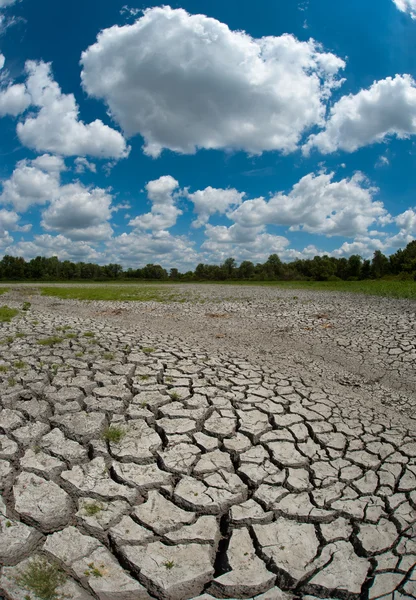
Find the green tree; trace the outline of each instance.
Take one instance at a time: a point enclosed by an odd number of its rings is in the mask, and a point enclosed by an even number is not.
[[[371,264],[371,273],[373,277],[377,279],[382,277],[390,272],[390,264],[387,258],[379,249],[374,252],[373,258]]]

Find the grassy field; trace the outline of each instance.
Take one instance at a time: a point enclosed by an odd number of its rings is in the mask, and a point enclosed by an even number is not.
[[[245,282],[231,281],[215,283],[223,283],[227,285],[239,285],[262,286],[275,287],[283,289],[301,289],[305,290],[342,292],[364,294],[376,296],[411,299],[416,300],[416,281],[367,280],[362,281],[337,281],[333,282],[325,281],[283,281]]]
[[[8,288],[6,288],[0,287],[0,295],[1,295],[7,292],[8,290]]]
[[[10,322],[12,318],[16,316],[19,312],[17,309],[13,309],[8,307],[9,306],[3,306],[1,307],[0,308],[0,322]]]
[[[50,296],[65,299],[117,301],[145,301],[168,302],[184,302],[184,296],[169,288],[164,289],[164,286],[132,285],[125,285],[121,287],[109,286],[106,283],[101,285],[72,287],[42,287],[41,290],[42,295]]]

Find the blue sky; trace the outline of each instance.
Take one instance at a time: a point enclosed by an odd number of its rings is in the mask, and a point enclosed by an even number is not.
[[[51,0],[1,0],[0,87],[0,252],[31,258],[40,255],[101,263],[118,262],[126,266],[141,266],[151,261],[188,270],[200,262],[220,263],[228,256],[262,262],[275,251],[284,261],[321,254],[370,256],[378,248],[389,255],[416,237],[415,167],[416,163],[416,0],[351,0],[335,3],[331,0],[185,1],[167,5],[120,0],[72,0],[71,4]]]

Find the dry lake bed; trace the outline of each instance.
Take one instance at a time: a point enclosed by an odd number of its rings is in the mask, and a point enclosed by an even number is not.
[[[0,304],[19,309],[18,316],[0,326],[0,566],[0,597],[13,600],[43,599],[108,600],[246,598],[282,600],[323,598],[405,600],[416,597],[416,302],[348,294],[250,286],[202,285],[162,286],[158,302],[85,301],[40,295],[39,285],[15,286],[0,297]]]

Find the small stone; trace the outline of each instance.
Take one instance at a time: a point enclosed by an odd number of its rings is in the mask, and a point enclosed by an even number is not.
[[[189,473],[201,454],[200,449],[193,444],[187,443],[179,443],[170,447],[169,447],[164,451],[157,451],[164,468],[172,473],[185,474]]]
[[[137,581],[124,571],[116,560],[107,549],[101,546],[95,550],[89,555],[72,564],[72,569],[83,584],[87,583],[99,600],[150,600],[147,590]]]
[[[319,559],[319,564],[327,564],[312,577],[309,581],[312,590],[314,586],[322,587],[328,590],[336,590],[341,593],[360,595],[362,587],[367,577],[371,564],[367,559],[357,556],[352,546],[349,542],[339,541],[325,547]]]
[[[387,550],[393,546],[397,539],[398,533],[394,524],[386,519],[382,519],[376,524],[368,524],[366,523],[360,524],[360,529],[358,537],[365,551],[369,554],[378,553]]]
[[[120,522],[110,529],[109,533],[112,540],[118,548],[125,545],[135,545],[147,543],[153,540],[155,536],[153,532],[137,523],[129,516],[124,516]]]
[[[174,543],[210,543],[215,551],[221,536],[218,522],[214,516],[200,516],[194,524],[182,526],[179,530],[169,532],[164,535],[166,539]]]
[[[34,451],[29,448],[21,459],[21,465],[23,469],[34,473],[40,476],[52,478],[58,476],[60,472],[66,468],[65,463],[41,451]]]
[[[51,532],[67,525],[72,515],[72,502],[68,494],[56,484],[46,480],[34,474],[26,472],[22,472],[18,477],[13,488],[13,492],[15,500],[15,509],[18,514],[29,522],[37,526],[44,532]]]
[[[259,504],[252,499],[250,499],[245,502],[232,506],[230,510],[231,522],[237,525],[247,525],[265,523],[271,522],[273,518],[273,512],[265,512]]]
[[[311,564],[317,553],[319,546],[319,542],[316,536],[315,529],[312,524],[300,523],[282,518],[278,518],[275,522],[268,524],[254,525],[253,529],[263,555],[272,562],[273,566],[281,572],[287,574],[280,580],[287,585],[293,585],[313,571]]]
[[[35,529],[17,521],[0,516],[0,564],[5,565],[16,565],[24,556],[28,556],[36,547],[42,536],[39,532]]]
[[[130,420],[121,441],[117,443],[110,442],[110,447],[112,455],[118,460],[122,462],[135,462],[139,464],[145,464],[154,462],[155,458],[154,453],[162,446],[162,442],[159,436],[152,428],[148,426],[144,420]]]
[[[215,579],[212,584],[212,589],[218,591],[222,596],[229,597],[249,597],[264,592],[269,589],[274,585],[276,578],[274,574],[268,571],[264,563],[256,555],[251,538],[246,528],[233,530],[227,553],[228,564],[231,570]]]
[[[99,501],[93,498],[79,498],[79,509],[76,515],[78,522],[82,524],[87,531],[94,535],[102,541],[105,541],[105,532],[110,527],[125,513],[130,509],[129,504],[121,500],[117,500],[110,502]]]
[[[74,492],[78,495],[90,496],[97,499],[110,500],[126,500],[132,504],[137,498],[137,492],[136,490],[117,483],[112,480],[109,474],[103,457],[100,456],[83,465],[76,465],[71,470],[62,472],[61,477]]]
[[[158,468],[157,464],[153,463],[154,464],[139,465],[134,463],[123,463],[113,462],[113,470],[119,480],[128,485],[138,487],[139,491],[144,491],[161,487],[162,486],[169,485],[171,481],[171,475]]]
[[[54,417],[51,421],[56,425],[62,427],[68,436],[81,443],[87,442],[94,438],[97,438],[101,436],[104,430],[106,423],[106,419],[104,413],[94,412],[89,413],[82,411],[72,414],[66,414]]]
[[[381,597],[386,596],[391,593],[398,589],[404,578],[403,574],[396,574],[391,572],[389,573],[383,573],[377,574],[372,585],[369,590],[369,600],[374,600]]]
[[[72,465],[86,461],[87,457],[87,452],[85,448],[75,441],[66,439],[63,433],[57,428],[56,428],[42,438],[39,442],[39,446],[46,451],[59,458],[68,462]]]
[[[160,535],[173,530],[184,524],[188,524],[194,521],[195,517],[194,513],[188,512],[183,510],[171,502],[167,500],[157,491],[150,491],[148,495],[148,500],[143,504],[135,508],[134,513],[135,517],[148,528],[150,528]]]
[[[124,546],[121,550],[122,554],[133,570],[137,572],[148,588],[149,592],[163,600],[181,600],[198,596],[202,591],[204,587],[212,578],[214,571],[210,548],[202,544],[190,544],[171,546],[166,546],[159,542],[153,542],[146,547],[132,546]]]

